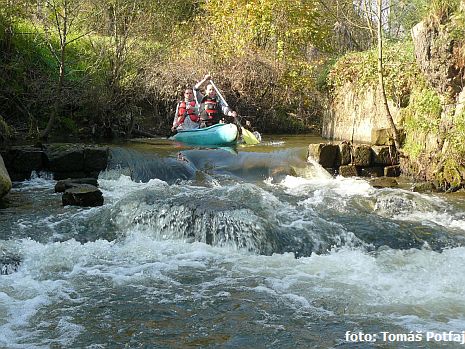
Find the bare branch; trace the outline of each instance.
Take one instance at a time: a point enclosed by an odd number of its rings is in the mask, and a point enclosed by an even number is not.
[[[67,44],[71,44],[71,43],[80,39],[85,36],[89,35],[95,31],[91,30],[87,32],[78,36],[79,37],[74,38],[71,40],[67,41]]]

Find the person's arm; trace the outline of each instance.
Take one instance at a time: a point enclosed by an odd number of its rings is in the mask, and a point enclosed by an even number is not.
[[[225,106],[221,100],[220,99],[220,104],[223,115],[228,116],[235,118],[237,117],[237,113],[230,108],[229,106]]]
[[[198,84],[194,85],[194,90],[198,90],[202,84],[206,82],[206,81],[211,79],[211,75],[210,74],[206,74],[202,80],[196,83]]]
[[[200,91],[199,89],[195,89],[195,86],[194,89],[194,96],[196,103],[197,106],[199,106],[204,96],[203,95]]]
[[[177,103],[176,108],[175,115],[173,120],[173,124],[171,130],[174,131],[178,125],[177,123],[178,119],[178,115],[179,103]]]

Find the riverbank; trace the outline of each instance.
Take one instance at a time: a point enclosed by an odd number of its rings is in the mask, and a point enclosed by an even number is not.
[[[464,66],[463,37],[456,34],[465,31],[464,22],[457,19],[464,17],[465,9],[462,5],[450,4],[444,11],[439,22],[437,17],[430,16],[413,27],[411,42],[387,45],[384,51],[386,87],[389,109],[397,128],[402,137],[399,152],[402,173],[415,179],[430,182],[445,191],[455,191],[465,187],[465,148],[462,141],[465,128],[465,92],[463,83],[465,71]],[[355,142],[377,143],[377,129],[389,130],[390,126],[384,110],[377,73],[373,68],[376,57],[376,49],[360,53],[350,53],[338,61],[329,75],[333,94],[332,102],[326,113],[323,123],[323,136]]]

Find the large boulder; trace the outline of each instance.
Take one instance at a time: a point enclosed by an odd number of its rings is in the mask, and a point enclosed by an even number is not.
[[[29,179],[31,175],[32,171],[39,171],[43,169],[44,163],[44,154],[41,148],[30,146],[16,146],[11,148],[6,152],[4,152],[4,156],[5,164],[8,170],[13,181],[19,181]]]
[[[62,197],[62,202],[63,206],[69,205],[78,206],[91,207],[98,206],[102,206],[104,202],[103,194],[98,188],[92,185],[86,184],[81,184],[68,189],[64,193]]]
[[[374,163],[378,165],[389,166],[398,164],[399,162],[398,158],[399,158],[398,154],[395,147],[393,146],[374,146],[372,147],[374,158]]]
[[[372,143],[372,129],[388,129],[390,126],[385,115],[384,106],[382,102],[382,93],[378,86],[361,89],[351,82],[347,82],[334,91],[334,97],[329,107],[323,112],[321,136],[333,140],[348,140],[352,142]],[[396,103],[389,99],[388,104],[393,118],[396,125],[400,125],[401,119],[400,107]]]
[[[336,165],[336,160],[338,157],[339,149],[338,145],[330,144],[320,143],[318,144],[310,144],[308,148],[308,157],[312,158],[319,163],[323,167],[328,168],[332,168]]]
[[[82,147],[77,145],[51,145],[46,148],[45,152],[47,160],[47,167],[50,171],[54,172],[76,172],[83,171],[84,167],[84,151]]]
[[[9,175],[6,169],[2,156],[0,154],[0,198],[4,197],[11,189],[12,187],[12,183]]]
[[[401,172],[400,166],[398,165],[395,165],[391,166],[386,166],[384,169],[384,176],[387,177],[396,177],[400,176]]]
[[[351,164],[349,165],[343,165],[339,167],[339,174],[344,177],[354,177],[359,175],[359,171],[357,167],[355,165]]]
[[[95,147],[88,147],[84,149],[84,167],[87,172],[96,171],[101,171],[106,169],[108,161],[109,155],[109,147],[99,147],[93,146]]]
[[[339,149],[338,155],[336,161],[336,165],[338,166],[351,164],[353,156],[352,155],[352,146],[346,142],[343,142],[338,145]]]
[[[358,145],[354,147],[354,163],[357,167],[358,166],[368,167],[372,165],[373,153],[372,155],[373,151],[372,148],[368,145]]]

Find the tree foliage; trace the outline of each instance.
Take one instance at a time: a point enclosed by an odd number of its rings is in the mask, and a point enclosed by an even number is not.
[[[376,41],[376,19],[373,15],[375,0],[101,0],[0,0],[0,71],[0,113],[8,123],[17,115],[33,120],[43,129],[46,125],[45,115],[51,115],[54,95],[58,103],[58,127],[69,127],[85,120],[92,129],[102,125],[109,128],[126,127],[135,114],[142,114],[144,109],[156,116],[160,125],[164,124],[180,86],[193,83],[208,71],[216,77],[232,105],[250,113],[270,113],[266,120],[277,127],[292,119],[297,129],[303,129],[320,110],[318,84],[322,63],[345,53],[370,49]],[[454,7],[444,0],[384,0],[385,16],[383,23],[385,37],[401,41],[407,34],[411,27],[429,12],[438,15]],[[346,76],[351,68],[347,67],[340,75]],[[257,119],[258,124],[265,127],[267,122]],[[364,80],[363,76],[350,78]],[[386,67],[389,76],[392,68]],[[129,122],[124,115],[131,115]]]
[[[311,1],[277,0],[210,0],[203,5],[203,16],[199,18],[199,24],[205,27],[203,32],[205,41],[213,40],[215,54],[235,56],[264,49],[270,55],[278,59],[283,59],[288,56],[305,55],[307,47],[313,46],[323,50],[328,49],[327,40],[330,34],[329,28],[322,24],[321,13],[317,2]]]

